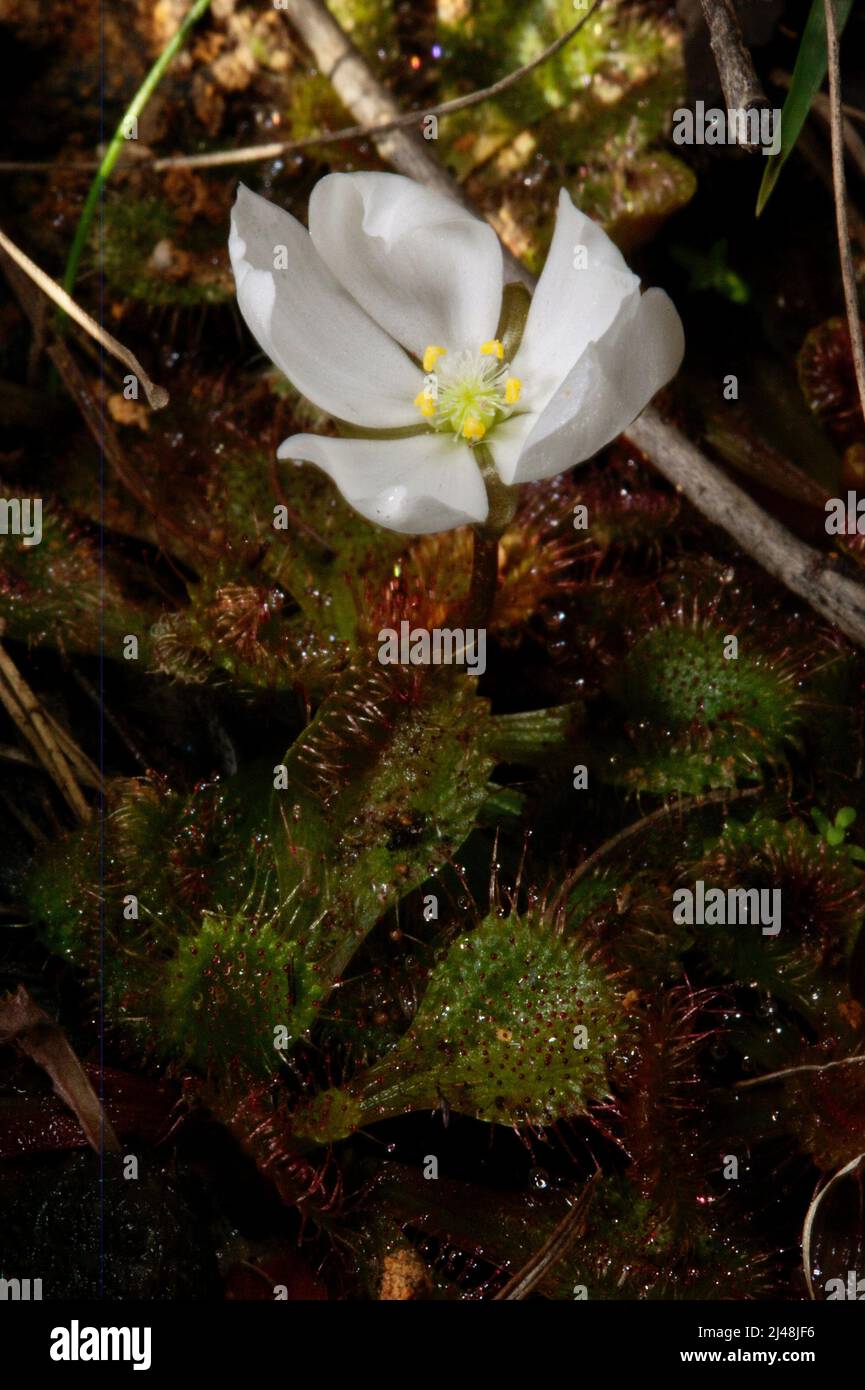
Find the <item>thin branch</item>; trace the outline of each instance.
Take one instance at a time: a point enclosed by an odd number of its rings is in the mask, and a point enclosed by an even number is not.
[[[654,466],[708,519],[725,530],[741,550],[860,646],[865,646],[865,588],[834,569],[824,555],[799,540],[759,506],[696,448],[680,431],[665,421],[651,405],[625,432],[626,437],[649,457]]]
[[[845,181],[843,123],[839,42],[833,0],[824,0],[828,60],[832,161],[838,241],[843,287],[858,390],[862,412],[865,420],[865,353],[850,239]]]
[[[64,289],[51,278],[0,230],[0,247],[9,257],[37,286],[106,350],[130,369],[140,380],[152,409],[156,410],[165,407],[170,397],[165,389],[153,383],[135,356],[79,306]]]
[[[51,776],[79,821],[86,824],[91,818],[91,810],[80,789],[68,754],[69,736],[65,734],[66,750],[61,747],[57,735],[57,726],[47,715],[36,696],[21,676],[12,660],[0,643],[0,702],[42,764]],[[76,749],[75,763],[85,759],[85,754]],[[0,620],[0,636],[5,628],[5,622]]]
[[[820,1064],[804,1064],[794,1067],[780,1070],[736,1083],[735,1089],[746,1089],[788,1077],[805,1073],[820,1073],[839,1067],[865,1063],[865,1054],[864,1054]]]
[[[731,0],[700,0],[708,28],[711,45],[728,110],[743,111],[768,109],[769,104],[752,62],[750,54],[744,43],[738,18]],[[739,143],[751,151],[758,146],[747,138],[747,122],[739,125]]]
[[[174,168],[205,168],[272,159],[320,145],[351,140],[373,138],[399,130],[408,129],[431,117],[446,116],[475,106],[502,94],[552,58],[576,36],[600,7],[604,0],[593,0],[592,5],[580,20],[533,59],[487,87],[422,110],[397,115],[372,125],[358,124],[312,137],[251,146],[234,150],[214,151],[199,155],[158,158],[151,163],[156,172]]]

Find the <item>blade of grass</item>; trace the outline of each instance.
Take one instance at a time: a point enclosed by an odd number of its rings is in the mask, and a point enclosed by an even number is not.
[[[757,198],[756,215],[760,216],[774,188],[784,164],[796,144],[814,98],[820,89],[826,76],[828,64],[826,25],[823,0],[813,0],[801,41],[788,92],[781,115],[781,144],[777,153],[768,157]],[[842,32],[851,11],[853,0],[833,0],[838,34]]]
[[[178,29],[157,58],[124,114],[110,141],[90,188],[81,214],[67,262],[62,285],[69,294],[73,290],[81,257],[103,187],[110,176],[126,140],[125,132],[142,113],[170,63],[183,45],[189,32],[210,7],[211,0],[195,0]]]

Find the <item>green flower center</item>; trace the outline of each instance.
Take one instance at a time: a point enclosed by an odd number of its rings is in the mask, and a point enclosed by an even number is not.
[[[449,430],[472,445],[482,440],[494,425],[511,415],[520,397],[522,384],[510,371],[510,365],[503,361],[504,351],[501,341],[493,339],[481,346],[478,352],[465,351],[449,354],[447,349],[434,345],[427,346],[422,361],[425,375],[424,387],[413,402],[423,416],[435,430]]]

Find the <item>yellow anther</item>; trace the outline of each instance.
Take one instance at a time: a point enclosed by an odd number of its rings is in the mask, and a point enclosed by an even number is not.
[[[439,358],[447,354],[447,349],[436,345],[428,345],[424,351],[422,362],[424,372],[431,372]]]
[[[413,403],[415,406],[425,418],[431,418],[435,413],[436,409],[435,400],[425,387],[416,397]]]
[[[501,361],[504,355],[504,350],[502,342],[496,338],[481,345],[480,354],[488,356],[493,355]]]
[[[509,405],[513,405],[518,402],[521,392],[521,380],[515,377],[510,377],[506,379],[505,388],[505,402]]]
[[[475,417],[469,416],[465,421],[462,428],[462,435],[468,440],[480,440],[486,433],[486,426],[479,420]]]

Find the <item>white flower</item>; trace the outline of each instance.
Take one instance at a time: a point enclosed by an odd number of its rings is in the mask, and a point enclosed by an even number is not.
[[[404,430],[407,437],[369,438],[294,435],[280,446],[279,457],[315,463],[331,476],[349,503],[366,518],[401,533],[424,533],[486,521],[489,506],[476,445],[507,485],[548,478],[590,457],[624,430],[679,367],[684,347],[682,325],[670,298],[657,288],[640,295],[639,283],[610,239],[561,192],[554,238],[513,361],[507,362],[498,333],[503,292],[502,255],[494,230],[450,199],[399,175],[363,172],[328,175],[317,184],[310,199],[308,233],[297,220],[241,185],[233,214],[229,247],[241,313],[263,349],[303,395],[358,433]]]

